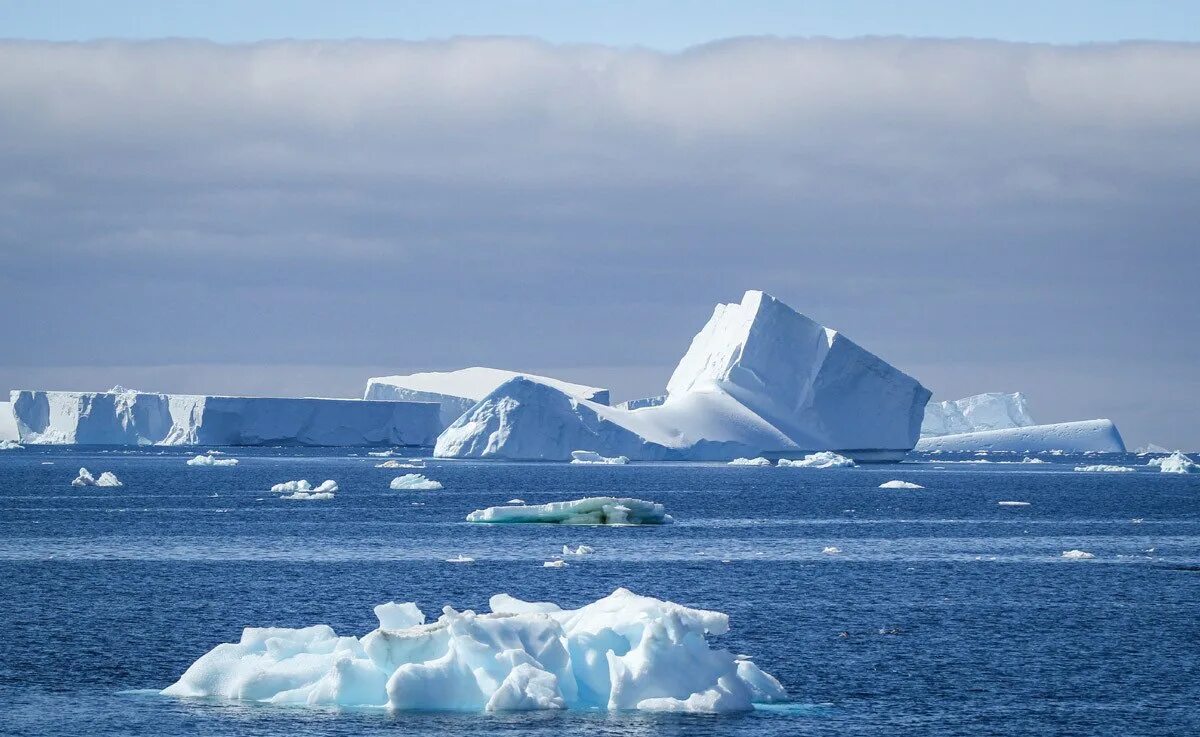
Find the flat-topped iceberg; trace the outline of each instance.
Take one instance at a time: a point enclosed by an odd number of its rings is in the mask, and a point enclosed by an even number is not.
[[[12,405],[21,441],[34,444],[177,445],[293,445],[316,446],[391,445],[431,445],[439,430],[438,406],[430,403],[369,401],[350,399],[243,397],[145,393],[117,388],[109,392],[12,391]]]
[[[549,384],[518,376],[500,385],[457,418],[438,438],[434,454],[441,457],[528,460],[567,460],[572,450],[585,447],[605,456],[623,455],[635,460],[730,460],[737,457],[783,456],[830,449],[863,460],[897,460],[915,444],[929,392],[916,381],[833,330],[824,327],[760,291],[747,291],[741,303],[718,305],[669,380],[665,400],[631,409],[607,406],[561,390]]]
[[[301,628],[246,628],[238,642],[218,645],[191,665],[177,682],[162,691],[162,695],[289,704],[349,706],[432,711],[492,711],[562,709],[596,709],[726,713],[752,710],[754,704],[785,700],[787,695],[778,681],[745,657],[710,648],[706,638],[728,632],[729,616],[639,595],[622,588],[580,609],[564,610],[548,602],[525,602],[502,593],[491,598],[491,614],[444,607],[438,620],[429,623],[414,603],[389,603],[375,608],[381,626],[362,637],[339,636],[327,624]]]
[[[470,513],[466,518],[468,522],[483,523],[545,523],[591,525],[650,525],[669,524],[673,522],[662,504],[633,498],[601,497],[592,497],[575,500],[537,505],[518,505],[490,507]]]
[[[976,451],[1043,452],[1057,451],[1068,452],[1125,452],[1125,445],[1115,425],[1108,419],[1093,420],[1029,426],[1024,427],[923,438],[915,445],[918,452],[971,452]]]
[[[971,396],[957,400],[930,403],[926,407],[920,435],[926,437],[1022,427],[1036,424],[1030,414],[1027,399],[1021,392],[1008,393],[992,392]]]
[[[363,399],[435,402],[440,406],[440,429],[447,427],[466,411],[505,383],[516,377],[522,377],[554,388],[570,396],[605,405],[609,403],[609,390],[601,388],[577,384],[535,374],[483,367],[471,367],[455,371],[430,372],[369,378]]]

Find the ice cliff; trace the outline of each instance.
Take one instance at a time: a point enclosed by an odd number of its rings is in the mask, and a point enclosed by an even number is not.
[[[17,441],[19,436],[11,402],[0,402],[0,441]]]
[[[727,460],[741,456],[797,456],[817,450],[833,450],[863,460],[898,460],[917,440],[929,392],[915,380],[835,331],[824,327],[761,291],[748,291],[740,303],[718,305],[671,376],[665,401],[632,409],[611,407],[565,392],[547,383],[519,376],[500,385],[459,417],[437,438],[436,456],[552,460],[568,460],[573,449],[586,448],[607,455],[623,455],[636,460]]]
[[[438,402],[441,406],[441,427],[447,427],[478,402],[512,379],[520,377],[549,386],[569,396],[605,405],[609,403],[609,393],[607,389],[576,384],[534,374],[482,367],[471,367],[455,371],[443,372],[430,372],[369,378],[363,399]]]
[[[994,392],[970,396],[963,399],[931,403],[927,405],[921,428],[921,436],[926,437],[1004,429],[1030,426],[1036,424],[1030,414],[1026,397],[1021,392],[1007,393]]]
[[[1091,420],[1031,426],[921,438],[915,449],[922,452],[1012,451],[1017,452],[1042,452],[1056,450],[1071,452],[1125,452],[1126,448],[1119,432],[1113,423],[1106,419]]]
[[[439,431],[438,406],[430,403],[370,401],[343,399],[236,397],[148,393],[119,389],[108,392],[19,391],[10,394],[20,441],[35,444],[174,445],[293,445],[328,446],[367,445],[430,445]]]

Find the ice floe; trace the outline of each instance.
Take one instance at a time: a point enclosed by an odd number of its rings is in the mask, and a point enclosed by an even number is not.
[[[818,469],[830,469],[856,466],[855,462],[851,459],[830,451],[821,451],[816,453],[810,454],[799,460],[781,459],[777,462],[779,467],[813,468]]]
[[[467,521],[481,523],[546,523],[596,525],[645,525],[668,524],[674,521],[666,512],[662,504],[633,498],[591,497],[576,500],[535,505],[498,506],[474,511],[467,516]]]
[[[899,480],[891,480],[880,485],[879,488],[884,489],[924,489],[925,487],[915,483]]]
[[[770,460],[764,457],[749,458],[741,457],[729,461],[727,465],[736,466],[759,466],[768,467],[772,465]]]
[[[238,459],[228,458],[218,458],[208,455],[198,455],[186,461],[186,465],[193,466],[218,467],[236,466],[238,463]]]
[[[452,563],[472,563],[476,560],[472,557],[464,555],[459,555],[452,558],[446,559],[445,562]]]
[[[421,469],[426,467],[423,461],[401,461],[393,459],[376,465],[375,468],[392,469],[397,469],[401,468],[412,469]]]
[[[326,480],[315,488],[306,480],[298,480],[272,485],[271,492],[285,494],[281,499],[294,500],[328,500],[334,498],[335,493],[339,491],[339,485],[333,480]]]
[[[1135,472],[1134,468],[1125,466],[1102,464],[1075,466],[1074,470],[1078,472],[1089,472],[1118,473]]]
[[[1005,501],[999,501],[996,503],[1000,506],[1030,506],[1031,502],[1023,501],[1003,500]]]
[[[1095,557],[1092,553],[1076,549],[1063,551],[1060,556],[1065,559],[1078,560],[1092,559]]]
[[[377,612],[381,627],[362,637],[339,636],[327,624],[303,628],[246,628],[238,642],[218,645],[193,663],[177,682],[162,691],[163,695],[288,704],[387,707],[395,710],[462,711],[468,712],[549,709],[601,709],[722,713],[753,710],[753,704],[785,700],[787,696],[779,682],[747,658],[709,647],[706,637],[726,634],[730,618],[721,612],[699,610],[617,589],[610,595],[576,610],[563,610],[553,604],[525,602],[503,594],[491,598],[491,614],[444,607],[437,621],[427,623],[414,605],[390,603]]]
[[[829,555],[836,555],[841,553],[843,551],[841,549],[835,546],[827,546],[822,549],[822,554]]]
[[[565,560],[557,559],[556,560],[546,561],[542,564],[544,568],[563,568],[568,567],[568,563]]]
[[[580,556],[593,553],[595,552],[593,547],[581,544],[574,549],[572,549],[570,545],[563,545],[562,550],[562,555],[571,555]]]
[[[440,482],[428,478],[421,474],[410,473],[395,478],[389,483],[389,488],[393,490],[439,490],[444,488]]]
[[[115,474],[109,471],[102,472],[99,477],[95,477],[85,468],[80,468],[78,475],[71,483],[72,486],[80,487],[85,486],[110,487],[111,488],[121,487],[124,485]]]
[[[605,457],[594,451],[586,450],[572,450],[571,454],[571,464],[592,465],[624,465],[629,463],[629,458],[625,456]]]

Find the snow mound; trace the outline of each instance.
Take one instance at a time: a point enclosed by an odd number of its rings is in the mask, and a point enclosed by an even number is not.
[[[509,523],[544,523],[598,525],[641,525],[668,524],[674,521],[666,512],[662,504],[631,498],[591,497],[576,500],[536,505],[498,506],[472,512],[466,518],[468,522]]]
[[[769,459],[762,457],[750,458],[740,457],[729,461],[727,465],[736,466],[763,466],[768,467],[772,465]]]
[[[852,467],[856,465],[852,459],[829,451],[823,451],[810,454],[799,460],[781,459],[777,462],[779,467],[813,468],[820,469],[828,469],[848,467]]]
[[[445,487],[438,481],[432,480],[421,474],[406,474],[395,478],[389,483],[389,488],[393,490],[440,490]]]
[[[921,437],[928,437],[1031,426],[1035,424],[1030,414],[1026,397],[1021,392],[1009,393],[992,392],[970,396],[962,399],[927,404],[921,427]]]
[[[966,452],[982,450],[1020,452],[1125,452],[1125,446],[1115,425],[1108,419],[1082,421],[1041,425],[922,438],[916,445],[917,452]]]
[[[542,564],[544,568],[563,568],[568,567],[568,563],[564,560],[558,559],[556,560],[546,561]]]
[[[78,476],[70,484],[75,487],[90,486],[116,488],[124,485],[114,473],[108,471],[101,473],[99,477],[95,477],[85,468],[80,468]]]
[[[879,488],[884,489],[924,489],[925,487],[915,483],[898,480],[891,480],[880,485]]]
[[[186,464],[190,466],[221,467],[235,466],[239,463],[237,459],[221,459],[206,455],[198,455],[186,461]]]
[[[417,469],[425,468],[425,464],[419,461],[415,462],[404,462],[392,459],[376,465],[375,468],[394,469],[402,468]]]
[[[160,692],[168,696],[321,706],[386,707],[395,710],[490,712],[507,710],[588,709],[729,713],[753,710],[753,704],[784,700],[787,694],[778,681],[745,657],[710,648],[706,637],[724,635],[730,627],[727,614],[695,609],[617,589],[610,595],[576,610],[562,610],[552,604],[524,602],[502,593],[491,600],[492,614],[444,607],[437,621],[426,624],[416,605],[391,603],[377,613],[381,626],[362,637],[339,636],[327,624],[301,628],[246,628],[238,642],[218,645],[193,663],[177,682]]]
[[[297,481],[290,481],[273,485],[270,490],[275,493],[294,493],[298,492],[307,493],[315,493],[319,494],[324,493],[333,494],[339,491],[339,486],[334,480],[326,480],[314,489],[307,480],[299,480]]]
[[[1158,466],[1161,472],[1168,473],[1183,474],[1200,472],[1200,465],[1194,462],[1180,451],[1176,451],[1169,456],[1162,458],[1156,458],[1149,461],[1147,465],[1152,466]]]
[[[571,464],[600,465],[624,465],[629,463],[629,458],[625,456],[607,457],[601,455],[593,451],[587,450],[573,450],[571,454]]]
[[[582,544],[573,549],[568,545],[563,545],[562,550],[562,555],[572,555],[579,556],[594,553],[594,548],[590,546]]]
[[[1097,464],[1093,465],[1075,466],[1073,471],[1080,472],[1093,472],[1118,473],[1135,472],[1135,469],[1131,467],[1103,464]]]
[[[1092,559],[1095,557],[1092,553],[1076,549],[1063,551],[1061,557],[1065,559],[1076,560],[1081,560]]]

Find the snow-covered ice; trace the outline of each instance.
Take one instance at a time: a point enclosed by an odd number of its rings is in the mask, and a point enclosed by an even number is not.
[[[740,457],[729,461],[727,465],[736,466],[759,466],[768,467],[772,465],[771,461],[769,459],[762,457],[750,458]]]
[[[1125,446],[1115,425],[1108,419],[1082,421],[1030,426],[923,438],[917,443],[915,449],[919,452],[966,452],[982,450],[992,451],[1069,453],[1090,451],[1109,452],[1125,452]]]
[[[491,507],[470,513],[466,519],[470,522],[509,523],[546,523],[596,525],[643,525],[668,524],[674,521],[666,513],[662,504],[633,498],[591,497],[582,499],[538,505],[520,505]]]
[[[605,405],[610,401],[608,389],[577,384],[529,373],[484,367],[470,367],[461,370],[444,372],[430,372],[369,378],[363,399],[432,402],[439,404],[439,430],[447,427],[478,402],[493,392],[501,385],[519,376],[554,388],[570,396]]]
[[[77,477],[71,481],[71,485],[76,487],[87,486],[108,487],[112,488],[121,487],[124,485],[115,474],[109,471],[102,472],[99,477],[95,477],[85,468],[80,468]]]
[[[884,489],[924,489],[925,487],[915,483],[899,480],[891,480],[880,485],[879,488]]]
[[[781,684],[746,657],[710,648],[706,637],[724,635],[730,628],[727,614],[695,609],[617,589],[610,595],[573,611],[552,604],[527,602],[502,594],[492,597],[490,614],[444,607],[437,621],[428,623],[413,604],[386,604],[377,613],[381,627],[361,637],[339,636],[327,624],[303,628],[246,628],[238,642],[218,645],[193,663],[177,682],[162,691],[163,695],[289,704],[387,707],[395,710],[486,711],[549,709],[598,709],[726,713],[752,710],[754,704],[787,699]]]
[[[275,493],[295,493],[297,492],[315,494],[327,493],[331,495],[339,491],[339,485],[333,480],[327,480],[323,482],[315,488],[306,480],[298,480],[276,484],[271,487],[271,491]]]
[[[562,550],[562,555],[572,555],[579,556],[594,553],[594,548],[590,546],[582,544],[573,549],[568,545],[563,545]]]
[[[563,568],[568,567],[568,563],[565,560],[558,559],[554,560],[546,561],[542,564],[544,568]]]
[[[198,455],[186,461],[186,465],[193,466],[216,467],[226,467],[238,465],[239,460],[231,458],[218,458],[208,455]]]
[[[1161,472],[1168,473],[1183,474],[1200,472],[1200,465],[1193,461],[1187,456],[1180,451],[1176,451],[1169,456],[1153,459],[1146,465],[1153,466],[1158,466]]]
[[[624,465],[629,463],[629,458],[625,456],[605,457],[594,451],[586,450],[575,450],[571,452],[571,463],[583,465]]]
[[[216,445],[220,446],[283,445],[346,446],[361,445],[431,445],[440,429],[437,406],[426,403],[368,401],[349,399],[238,397],[149,393],[116,387],[110,392],[14,391],[10,394],[19,437],[24,443],[43,444],[174,445]]]
[[[421,474],[410,473],[392,479],[388,487],[393,490],[440,490],[444,488],[440,482],[428,478]]]
[[[1073,471],[1080,472],[1089,472],[1118,473],[1135,472],[1136,469],[1131,467],[1107,464],[1096,464],[1092,465],[1075,466]]]
[[[921,436],[926,437],[1023,427],[1036,424],[1029,412],[1027,399],[1021,392],[1009,393],[993,392],[970,396],[963,399],[931,403],[926,406],[921,428]]]
[[[852,459],[829,451],[824,451],[807,455],[802,459],[779,459],[778,467],[812,468],[819,469],[828,469],[852,467],[856,465]]]
[[[1064,551],[1060,554],[1062,558],[1074,560],[1081,560],[1092,559],[1095,557],[1092,553],[1076,549]]]

